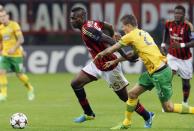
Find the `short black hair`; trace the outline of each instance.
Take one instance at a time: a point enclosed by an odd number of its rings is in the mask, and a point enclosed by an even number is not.
[[[87,14],[85,9],[81,7],[75,7],[70,11],[73,12],[79,12],[79,15],[84,16],[82,17],[86,18]]]
[[[85,9],[81,7],[76,7],[71,10],[72,12],[81,11],[85,11]]]
[[[174,9],[179,9],[183,11],[184,15],[185,13],[185,9],[182,5],[178,5],[173,9],[176,10]]]
[[[121,20],[125,26],[126,25],[129,24],[135,27],[136,26],[138,26],[136,17],[135,16],[131,14],[126,14],[128,15],[124,15],[121,19]]]

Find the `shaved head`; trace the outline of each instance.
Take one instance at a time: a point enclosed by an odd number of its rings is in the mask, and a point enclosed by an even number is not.
[[[73,28],[79,28],[79,30],[82,26],[84,22],[87,18],[87,13],[85,9],[81,7],[76,7],[71,10],[70,21]]]

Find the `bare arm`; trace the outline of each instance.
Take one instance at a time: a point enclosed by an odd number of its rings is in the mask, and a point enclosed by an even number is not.
[[[166,26],[168,25],[165,25],[165,28],[163,32],[163,40],[161,44],[161,53],[164,55],[168,54],[167,53],[168,44],[167,46],[168,42],[169,44],[169,32],[167,27]]]
[[[102,22],[104,23],[104,30],[105,32],[103,33],[107,34],[105,33],[107,30],[108,34],[106,35],[110,35],[108,36],[113,37],[114,33],[114,30],[112,25],[106,22]]]
[[[128,60],[131,61],[132,59],[137,59],[138,57],[138,55],[133,52],[135,51],[131,51],[129,52],[128,52],[126,56],[127,56],[127,59],[123,57],[122,56],[116,59],[117,64],[119,62],[120,62]],[[136,58],[134,58],[134,57],[135,57]]]
[[[17,37],[17,41],[15,47],[13,48],[17,49],[24,43],[24,39],[23,35],[21,35]]]
[[[111,45],[114,45],[116,42],[114,39],[109,36],[108,36],[103,33],[101,39],[101,41],[103,41]],[[121,55],[122,56],[127,59],[127,57],[125,51],[122,49],[120,48],[117,50]]]
[[[194,47],[194,40],[191,41],[185,44],[185,47]]]
[[[117,51],[121,48],[122,48],[121,44],[117,42],[117,43],[112,46],[97,54],[95,58],[94,59],[95,62],[97,59],[101,59],[103,57],[113,53]]]
[[[168,40],[169,32],[166,28],[163,33],[163,43],[166,43],[164,44],[168,43]]]
[[[172,45],[171,44],[171,48],[185,48],[194,47],[194,40],[191,41],[186,43],[176,43]]]
[[[122,56],[114,60],[106,62],[104,66],[105,69],[110,67],[111,66],[123,61],[129,60],[130,62],[131,59],[135,59],[132,57],[137,56],[136,60],[136,62],[138,57],[137,54],[134,53],[134,51],[131,51],[127,53],[127,59],[126,59],[123,57]]]
[[[86,31],[84,32],[90,32],[90,36],[89,34],[88,36],[89,33],[85,33],[85,35],[86,35],[91,39],[99,43],[101,42],[106,43],[110,45],[114,45],[116,42],[113,38],[105,34],[101,31],[98,30],[94,28],[88,28],[84,30]],[[126,52],[125,54],[124,50],[120,49],[117,50],[121,55],[122,56],[127,59]]]
[[[17,38],[16,45],[9,50],[8,49],[8,54],[10,54],[10,55],[15,53],[15,52],[19,47],[20,49],[20,47],[23,43],[24,42],[24,38],[23,35],[21,35],[17,36]]]

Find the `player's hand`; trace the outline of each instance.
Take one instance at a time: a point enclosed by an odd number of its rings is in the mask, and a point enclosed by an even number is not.
[[[139,61],[139,56],[133,52],[132,52],[128,54],[128,58],[129,56],[128,61],[131,62],[135,62]]]
[[[181,44],[174,44],[169,47],[173,48],[181,48],[180,45]]]
[[[105,69],[109,68],[109,67],[118,63],[116,60],[111,60],[113,61],[109,61],[104,64],[103,67]]]
[[[107,49],[101,52],[96,55],[93,61],[95,63],[97,59],[101,59],[105,56],[111,53],[110,52],[108,49],[107,47]]]
[[[10,48],[12,49],[8,50],[8,54],[11,55],[15,53],[16,49],[14,48]]]
[[[128,61],[131,62],[135,62],[139,61],[139,57],[138,54],[133,51],[131,51],[127,53],[127,58],[124,58]]]
[[[166,45],[165,43],[161,43],[161,45],[160,50],[163,55],[166,56],[167,52]]]
[[[116,41],[119,41],[120,40],[122,36],[121,37],[120,33],[116,32],[115,33],[113,37]]]
[[[181,48],[181,44],[177,42],[175,42],[171,45],[169,46],[172,48]]]
[[[101,59],[109,53],[105,51],[101,51],[103,52],[98,53],[95,57],[93,61],[95,63],[97,59]]]
[[[165,57],[167,53],[166,52],[166,48],[165,47],[161,47],[161,52]]]

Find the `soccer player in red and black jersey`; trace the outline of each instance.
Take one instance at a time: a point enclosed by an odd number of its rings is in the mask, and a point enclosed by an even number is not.
[[[173,70],[173,74],[179,74],[179,75],[182,79],[183,99],[182,105],[183,104],[187,106],[188,106],[188,100],[190,92],[190,80],[192,77],[193,70],[192,61],[192,54],[191,54],[189,46],[184,46],[186,45],[190,42],[192,41],[193,43],[193,37],[192,35],[193,27],[191,23],[189,21],[185,20],[185,9],[183,6],[179,5],[175,7],[174,12],[174,20],[172,21],[167,21],[165,26],[165,30],[163,38],[163,43],[161,44],[161,48],[164,53],[167,48],[168,52],[167,54],[168,64],[171,68]],[[173,47],[177,46],[176,47],[176,48]]]
[[[108,68],[104,68],[105,62],[117,59],[117,56],[114,54],[112,54],[108,56],[98,60],[94,62],[92,61],[81,70],[76,77],[72,80],[71,85],[77,97],[80,104],[84,111],[84,115],[77,117],[74,121],[78,123],[85,122],[83,121],[94,119],[95,115],[86,97],[86,93],[83,87],[87,84],[98,79],[100,77],[104,78],[108,83],[113,90],[118,96],[122,101],[126,102],[128,99],[127,90],[128,82],[124,76],[122,72],[121,66],[120,63],[118,64],[113,65]],[[109,37],[114,35],[114,31],[111,25],[104,22],[89,20],[86,19],[87,14],[85,10],[84,9],[80,7],[75,7],[77,8],[72,9],[71,16],[71,25],[75,28],[80,29],[82,38],[88,50],[92,57],[93,59],[100,52],[104,50],[108,47],[107,43],[115,43],[115,41]],[[145,122],[145,126],[146,128],[150,128],[151,126],[151,122],[153,114],[154,113],[146,111],[142,105],[138,102],[138,104],[136,108],[136,112],[139,114],[144,118]],[[124,52],[120,49],[120,54],[126,57]],[[103,31],[105,31],[109,32],[110,36],[104,34]]]

